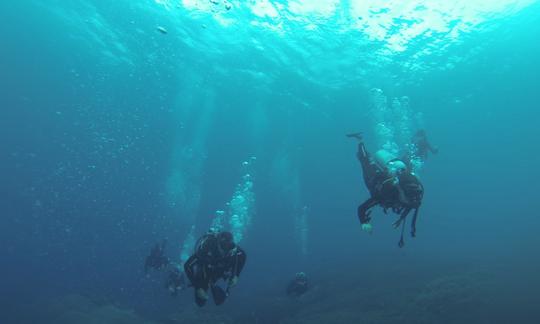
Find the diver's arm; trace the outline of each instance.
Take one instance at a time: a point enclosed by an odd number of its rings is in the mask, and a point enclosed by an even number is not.
[[[231,288],[232,288],[237,285],[238,279],[238,278],[245,264],[246,259],[247,257],[244,251],[239,247],[237,247],[236,250],[235,254],[230,258],[232,258],[231,263],[232,261],[231,268],[230,267],[232,277],[229,278],[228,284],[227,291]]]
[[[371,220],[370,216],[369,216],[371,212],[368,210],[375,206],[379,203],[377,199],[373,198],[370,198],[367,200],[358,207],[358,211],[357,211],[359,219],[362,225],[363,224],[368,224]]]
[[[244,250],[239,247],[237,247],[237,251],[234,257],[233,271],[232,272],[234,276],[239,276],[245,264],[247,257],[247,256]]]
[[[192,284],[195,282],[195,268],[196,264],[200,261],[196,255],[192,255],[185,263],[184,266],[184,271],[186,275]]]

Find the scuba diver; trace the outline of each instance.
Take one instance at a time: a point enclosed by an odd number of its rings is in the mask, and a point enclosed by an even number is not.
[[[178,292],[186,288],[184,274],[181,269],[177,264],[170,262],[170,259],[164,255],[166,243],[164,239],[161,243],[157,243],[152,249],[149,256],[146,257],[144,268],[146,273],[148,273],[149,269],[154,269],[160,271],[164,271],[168,272],[167,278],[165,282],[165,288],[170,292],[172,296],[177,296]]]
[[[146,274],[151,269],[161,270],[167,267],[170,262],[169,258],[164,255],[164,252],[167,241],[163,240],[161,243],[157,243],[152,249],[149,256],[146,257],[144,268]]]
[[[412,139],[412,142],[415,148],[415,155],[422,161],[427,161],[428,153],[437,154],[439,150],[437,147],[432,146],[427,137],[425,130],[421,129],[416,132]]]
[[[405,221],[410,212],[414,209],[414,213],[411,226],[411,236],[415,238],[416,232],[416,224],[419,208],[422,201],[424,190],[423,186],[416,176],[404,162],[385,150],[376,151],[374,159],[367,151],[361,133],[347,134],[348,138],[355,138],[359,141],[357,157],[361,163],[364,181],[371,197],[358,207],[358,216],[364,230],[371,233],[372,229],[370,213],[372,208],[378,205],[382,207],[386,214],[389,209],[400,216],[393,225],[395,229],[402,225],[401,234],[401,238],[398,244],[400,248],[404,246],[404,234]]]
[[[288,296],[300,297],[301,296],[308,291],[308,283],[306,274],[303,272],[299,272],[297,273],[296,273],[295,277],[289,284],[286,291]]]
[[[179,265],[174,264],[169,272],[169,273],[165,282],[165,288],[169,291],[172,296],[177,296],[178,292],[186,288],[186,285],[184,273]]]
[[[239,276],[246,262],[246,253],[233,241],[233,235],[229,232],[209,232],[200,238],[197,242],[194,254],[184,263],[184,270],[195,291],[195,300],[197,305],[201,307],[205,305],[208,299],[208,289],[210,288],[215,304],[220,305],[224,303],[229,294],[229,290],[237,284]],[[221,279],[227,282],[227,286],[225,290],[216,283]]]

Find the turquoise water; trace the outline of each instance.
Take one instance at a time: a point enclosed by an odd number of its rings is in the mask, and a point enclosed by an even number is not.
[[[1,309],[8,323],[121,323],[125,322],[292,323],[479,323],[538,322],[538,225],[539,140],[540,3],[530,0],[423,1],[251,0],[40,1],[23,0],[0,2],[0,135],[1,278]],[[383,148],[398,154],[411,149],[411,136],[422,128],[441,152],[414,166],[426,189],[415,239],[407,237],[404,250],[397,247],[399,232],[390,226],[396,217],[375,210],[372,235],[362,232],[355,210],[368,196],[356,157],[356,144],[344,134],[362,130],[370,152]],[[177,263],[189,257],[196,239],[211,227],[231,230],[248,255],[248,264],[225,306],[195,309],[190,289],[173,298],[164,290],[160,273],[143,274],[143,261],[153,243],[168,238],[168,255]],[[307,272],[312,290],[293,302],[283,295],[287,284],[297,271]]]

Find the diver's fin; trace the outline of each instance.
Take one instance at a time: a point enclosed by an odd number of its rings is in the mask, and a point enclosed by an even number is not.
[[[356,132],[358,133],[354,133],[346,134],[347,137],[352,138],[356,138],[361,139],[362,137],[362,132]]]
[[[219,306],[220,305],[224,303],[227,297],[227,292],[225,291],[220,287],[216,285],[212,285],[211,290],[215,304]]]

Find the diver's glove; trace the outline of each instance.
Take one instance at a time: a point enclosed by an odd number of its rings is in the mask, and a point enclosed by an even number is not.
[[[238,276],[233,276],[233,277],[229,279],[228,284],[229,288],[232,288],[237,285],[238,281]]]
[[[199,299],[207,300],[208,299],[208,295],[206,291],[204,289],[200,288],[199,287],[196,291],[196,294]]]
[[[365,223],[361,225],[362,230],[370,234],[372,234],[373,230],[373,226],[369,223]]]

